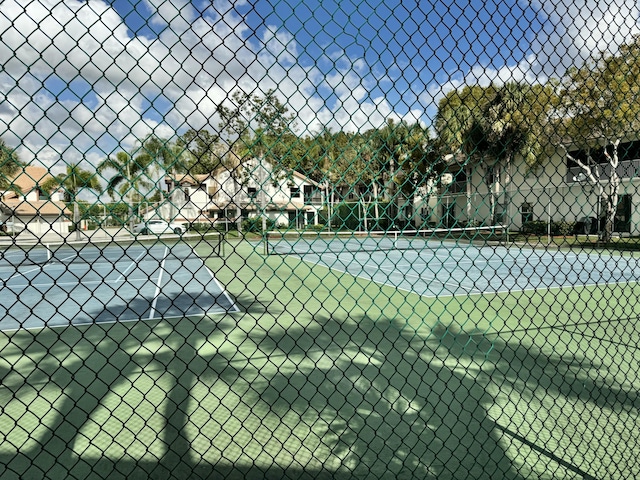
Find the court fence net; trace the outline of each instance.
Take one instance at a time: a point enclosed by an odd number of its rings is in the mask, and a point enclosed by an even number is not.
[[[236,479],[240,478],[353,479],[623,479],[640,477],[639,407],[640,185],[640,9],[632,2],[453,2],[317,2],[77,1],[11,0],[0,5],[0,479]]]
[[[335,254],[359,252],[380,252],[394,250],[412,250],[419,251],[429,249],[466,248],[462,245],[475,243],[479,245],[490,243],[498,243],[503,239],[504,226],[486,226],[482,227],[444,228],[417,230],[373,231],[364,232],[360,231],[307,231],[264,232],[265,250],[267,254],[294,254],[298,255],[331,253]]]

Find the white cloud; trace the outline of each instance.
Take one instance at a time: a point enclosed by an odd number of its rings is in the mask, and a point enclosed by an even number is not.
[[[604,51],[614,54],[618,47],[640,31],[638,27],[639,11],[636,0],[563,0],[556,2],[546,2],[539,0],[530,0],[529,4],[548,20],[532,44],[532,51],[538,59],[537,66],[551,76],[561,76],[565,69],[573,65],[580,65],[593,54]]]
[[[550,78],[561,78],[571,66],[581,66],[594,55],[604,52],[615,53],[619,47],[640,32],[638,25],[640,10],[635,0],[561,0],[557,2],[545,2],[541,0],[531,0],[525,3],[530,4],[539,14],[542,25],[541,29],[531,41],[528,55],[521,62],[511,65],[506,65],[498,69],[481,65],[475,65],[464,71],[450,72],[449,77],[442,81],[431,83],[421,98],[422,105],[436,105],[449,91],[468,85],[477,85],[502,84],[512,81],[523,81],[530,84],[546,82]]]
[[[387,76],[389,71],[382,58],[372,66],[365,58],[352,58],[335,43],[316,52],[315,65],[300,62],[303,46],[295,34],[272,25],[253,33],[235,9],[247,3],[218,0],[199,12],[191,1],[143,0],[144,9],[153,12],[147,36],[133,34],[110,2],[99,0],[5,0],[0,5],[0,126],[5,132],[2,137],[11,145],[20,145],[24,161],[36,157],[46,163],[61,157],[95,159],[119,149],[132,147],[152,131],[165,136],[185,128],[218,128],[217,106],[229,98],[229,93],[238,88],[250,93],[274,89],[292,114],[297,114],[299,131],[318,131],[326,126],[336,130],[361,131],[383,125],[389,119],[415,121],[431,115],[434,103],[449,90],[465,84],[484,84],[514,80],[533,82],[559,74],[560,69],[580,61],[597,49],[614,49],[637,31],[638,7],[632,0],[620,0],[619,4],[590,0],[565,0],[561,3],[531,0],[530,4],[545,18],[541,29],[531,41],[529,56],[519,63],[496,68],[477,65],[450,73],[450,77],[431,84],[420,97],[421,110],[412,99],[420,93],[417,87],[408,92],[383,91],[384,85],[394,85]],[[88,93],[74,91],[80,79]],[[391,100],[384,93],[404,98]],[[371,68],[384,72],[377,77]],[[415,73],[416,84],[423,72]]]
[[[0,124],[17,134],[6,140],[14,144],[23,144],[26,158],[36,156],[43,161],[52,161],[57,157],[49,152],[99,150],[104,156],[120,148],[131,148],[151,131],[168,135],[174,128],[217,128],[216,108],[237,87],[249,92],[275,89],[292,113],[299,117],[298,126],[301,131],[316,131],[325,126],[353,131],[380,126],[389,118],[398,118],[387,101],[369,98],[371,83],[364,80],[369,71],[363,59],[351,59],[341,50],[331,75],[324,76],[317,66],[303,67],[298,63],[299,47],[293,35],[273,26],[265,29],[259,42],[246,40],[253,34],[231,6],[221,3],[198,17],[190,2],[143,1],[147,9],[154,12],[152,24],[163,31],[156,39],[133,35],[113,8],[103,0],[33,1],[26,4],[12,0],[0,4],[0,31],[4,32],[0,49],[5,74],[0,79],[5,102],[0,110]],[[92,86],[91,102],[65,98],[64,92],[50,91],[44,82],[52,77],[67,85],[81,78]],[[322,87],[339,98],[330,108],[318,92]],[[155,107],[163,103],[170,106],[162,113]],[[411,111],[410,118],[418,116]]]

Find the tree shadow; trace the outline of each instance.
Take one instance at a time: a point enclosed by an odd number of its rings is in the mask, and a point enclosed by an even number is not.
[[[512,404],[517,403],[517,411],[496,423],[497,428],[557,467],[558,475],[575,476],[586,479],[619,477],[631,478],[640,466],[639,461],[612,461],[611,457],[635,459],[640,448],[633,432],[640,406],[640,399],[632,381],[625,384],[605,361],[610,352],[602,356],[603,350],[597,347],[591,352],[579,351],[579,341],[556,345],[546,336],[544,340],[544,348],[535,344],[534,337],[543,333],[535,331],[527,341],[512,332],[489,335],[481,331],[468,332],[441,326],[433,330],[439,344],[455,357],[466,363],[482,366],[484,388],[495,396],[506,396]],[[611,438],[611,431],[616,431],[627,442],[620,442]],[[627,366],[618,365],[623,373]]]
[[[17,333],[9,340],[34,362],[26,374],[2,363],[3,388],[10,393],[9,401],[24,404],[25,416],[13,419],[17,430],[22,422],[42,422],[35,437],[13,445],[17,454],[0,454],[0,477],[9,479],[48,478],[324,478],[519,479],[533,476],[530,468],[513,460],[513,445],[530,443],[529,449],[544,444],[541,439],[522,434],[515,425],[500,424],[490,412],[498,394],[534,395],[538,390],[600,407],[638,409],[637,393],[592,378],[601,365],[569,355],[548,354],[520,343],[439,326],[424,334],[406,328],[402,320],[376,321],[370,318],[336,318],[317,316],[311,325],[238,331],[239,320],[227,314],[216,320],[188,318],[167,326],[157,322],[94,325],[86,328]],[[87,425],[100,429],[96,423],[114,391],[141,388],[136,380],[146,373],[165,383],[166,397],[153,400],[163,418],[154,448],[135,455],[129,444],[116,445],[120,454],[89,455],[77,447],[95,441],[85,435]],[[208,423],[202,429],[191,416],[200,401],[194,387],[205,385],[222,404],[226,400],[217,393],[222,384],[233,388],[241,384],[245,387],[238,401],[258,423],[258,428],[243,425],[244,432],[269,431],[269,438],[251,440],[276,443],[293,462],[282,464],[276,451],[267,467],[261,451],[262,462],[246,463],[225,457],[225,444]],[[561,477],[580,474],[589,479],[588,466],[572,464],[556,452],[535,451],[556,466],[546,474]],[[214,345],[232,333],[255,346],[255,358],[212,348],[203,350],[202,345]],[[237,302],[245,307],[241,316],[256,320],[266,313],[265,307],[248,295]],[[52,386],[61,393],[36,419],[34,399],[43,402],[40,391]],[[217,461],[197,452],[192,433],[198,429],[202,439],[222,453]],[[112,442],[119,443],[119,434],[127,430],[131,417],[120,417],[119,404],[106,414],[122,423],[122,432],[116,432]],[[214,426],[237,443],[229,426],[223,422]],[[227,420],[242,423],[245,419],[229,407]],[[123,410],[136,417],[138,405],[127,405]],[[153,395],[141,390],[141,397]]]
[[[260,348],[268,355],[273,352],[284,351],[289,359],[301,366],[291,374],[281,372],[257,385],[253,401],[256,406],[275,411],[288,408],[301,413],[302,421],[311,424],[317,415],[327,427],[323,437],[331,450],[324,461],[336,467],[336,473],[357,478],[461,478],[494,478],[515,479],[522,478],[505,453],[501,433],[485,410],[493,401],[479,380],[439,361],[433,348],[424,338],[403,330],[401,321],[377,323],[367,317],[343,323],[332,319],[319,320],[313,328],[269,334],[260,340]]]

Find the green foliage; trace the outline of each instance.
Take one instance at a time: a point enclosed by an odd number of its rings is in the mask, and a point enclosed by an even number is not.
[[[190,129],[175,141],[174,149],[176,157],[171,167],[175,171],[192,175],[199,174],[207,174],[213,171],[221,165],[222,161],[219,155],[220,150],[219,136],[211,133],[205,129],[198,130]]]
[[[255,217],[251,217],[243,220],[242,225],[242,229],[244,232],[257,233],[261,233],[263,230],[263,217],[259,216]],[[275,229],[275,221],[271,219],[267,218],[266,221],[266,227],[267,231]]]
[[[227,225],[218,224],[211,222],[194,222],[189,225],[188,229],[191,231],[201,233],[217,232],[224,233],[229,229]]]
[[[547,112],[551,110],[554,93],[553,85],[532,85],[512,82],[501,86],[490,85],[486,87],[468,86],[460,90],[454,90],[447,94],[440,102],[435,124],[442,148],[452,153],[461,153],[467,155],[474,163],[481,160],[491,162],[504,161],[511,162],[515,155],[522,157],[530,168],[537,166],[544,148],[543,132],[547,127]]]
[[[533,221],[525,222],[522,226],[522,230],[521,228],[522,233],[529,235],[535,235],[540,236],[548,234],[548,222],[544,221],[537,220]]]
[[[365,223],[363,211],[363,204],[360,202],[343,202],[333,206],[331,222],[332,228],[342,230],[384,230],[388,229],[396,223],[396,219],[394,214],[393,203],[389,202],[377,202],[379,216],[375,218],[376,205],[372,203],[366,204],[367,220]]]
[[[12,185],[11,180],[14,176],[16,176],[25,165],[24,163],[20,161],[16,152],[5,144],[4,140],[0,139],[0,189],[17,189],[17,187]]]
[[[552,235],[557,236],[568,236],[572,234],[574,230],[575,222],[569,222],[563,220],[559,221],[553,221],[551,227]]]
[[[556,221],[552,221],[550,226],[548,221],[536,220],[524,223],[521,230],[523,234],[529,235],[540,236],[548,235],[550,227],[550,232],[552,236],[569,236],[573,234],[575,223],[573,222],[568,222],[564,220]]]

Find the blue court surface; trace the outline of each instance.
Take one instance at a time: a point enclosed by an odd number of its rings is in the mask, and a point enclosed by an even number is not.
[[[157,242],[150,245],[134,243],[123,245],[112,243],[106,246],[85,245],[80,248],[59,248],[55,251],[40,246],[29,249],[13,248],[3,250],[0,259],[0,330],[78,325],[105,322],[150,320],[162,318],[204,315],[237,311],[237,307],[206,265],[190,245],[180,242],[169,244]]]
[[[517,247],[461,245],[451,246],[439,244],[439,246],[419,249],[376,251],[327,250],[315,253],[309,252],[299,256],[306,262],[324,265],[332,269],[349,273],[354,276],[428,297],[482,294],[600,285],[640,281],[640,254],[630,255],[585,252]]]

